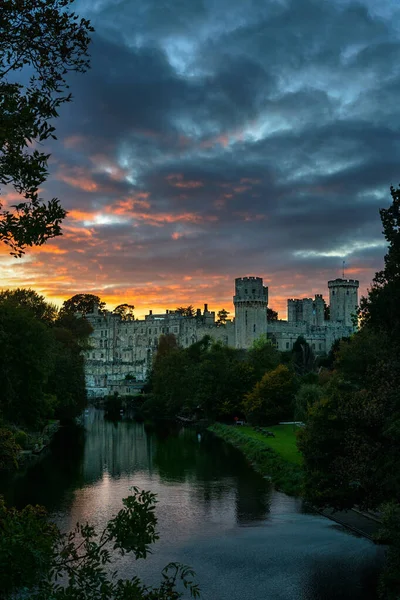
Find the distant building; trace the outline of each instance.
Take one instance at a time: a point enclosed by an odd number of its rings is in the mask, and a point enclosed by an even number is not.
[[[150,310],[144,319],[134,319],[122,320],[120,316],[107,311],[102,315],[97,309],[86,317],[94,328],[91,337],[92,349],[87,352],[85,364],[87,390],[90,398],[117,392],[122,395],[133,394],[145,379],[156,351],[160,335],[170,333],[174,334],[180,346],[187,347],[208,335],[226,345],[238,348],[248,348],[264,333],[280,351],[291,350],[297,338],[303,336],[316,354],[327,354],[335,340],[351,335],[354,331],[353,318],[357,310],[359,281],[338,279],[328,282],[330,301],[330,320],[325,320],[325,301],[320,293],[312,298],[288,299],[288,320],[267,321],[268,291],[261,277],[244,277],[235,279],[235,294],[233,300],[235,308],[235,318],[223,325],[215,323],[215,312],[209,311],[206,303],[202,312],[199,308],[194,317],[183,316],[175,311],[167,310],[163,313],[155,314]]]

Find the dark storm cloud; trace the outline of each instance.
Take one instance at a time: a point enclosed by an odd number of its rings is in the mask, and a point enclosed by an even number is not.
[[[175,280],[199,274],[193,286],[205,278],[250,274],[274,275],[277,285],[294,286],[294,274],[319,286],[345,257],[368,283],[384,255],[378,208],[389,203],[389,186],[399,182],[399,144],[400,42],[393,15],[398,3],[343,0],[271,0],[242,2],[238,0],[145,0],[141,1],[81,0],[76,6],[95,23],[91,72],[73,79],[74,102],[63,108],[57,127],[59,141],[52,146],[51,176],[45,191],[61,198],[70,213],[60,251],[71,252],[78,273],[87,278],[87,270],[79,260],[80,245],[85,238],[85,260],[92,265],[99,284],[114,290],[137,277],[141,281]]]

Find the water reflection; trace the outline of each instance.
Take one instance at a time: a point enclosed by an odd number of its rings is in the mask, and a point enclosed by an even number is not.
[[[161,568],[171,560],[193,565],[202,584],[204,600],[261,600],[272,598],[290,600],[373,599],[378,561],[376,547],[367,540],[353,537],[323,517],[305,513],[300,500],[290,498],[272,489],[267,481],[253,471],[239,452],[210,435],[202,434],[200,438],[195,430],[163,427],[150,428],[138,423],[104,421],[101,411],[91,410],[85,417],[85,432],[79,428],[61,430],[55,441],[52,453],[24,473],[0,482],[0,486],[9,502],[20,506],[28,502],[45,504],[61,528],[68,530],[78,521],[90,520],[96,527],[102,527],[119,509],[131,486],[152,490],[158,497],[157,513],[160,539],[151,558],[136,565],[128,555],[118,562],[121,576],[141,575],[149,582],[158,582]]]

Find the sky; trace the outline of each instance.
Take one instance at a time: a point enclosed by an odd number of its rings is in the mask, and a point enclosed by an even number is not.
[[[399,185],[400,131],[400,3],[396,0],[140,0],[76,0],[74,10],[91,21],[96,30],[91,42],[91,71],[70,77],[73,102],[63,106],[56,124],[58,140],[51,145],[50,174],[41,194],[45,200],[55,196],[69,212],[63,226],[63,236],[28,252],[21,260],[8,256],[6,247],[0,248],[0,275],[2,288],[31,287],[57,304],[77,293],[97,293],[111,308],[123,302],[136,305],[136,316],[189,304],[233,311],[234,277],[261,276],[269,287],[270,306],[286,318],[286,299],[327,293],[327,280],[342,276],[342,260],[346,260],[345,277],[359,279],[362,294],[381,267],[386,249],[378,209],[390,205],[390,185]]]

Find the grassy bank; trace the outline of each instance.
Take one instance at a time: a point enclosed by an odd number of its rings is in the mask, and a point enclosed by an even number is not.
[[[252,464],[255,469],[265,476],[270,476],[277,489],[282,491],[289,495],[302,495],[302,480],[301,455],[296,448],[295,435],[292,426],[280,426],[268,427],[268,431],[274,431],[276,438],[267,438],[261,433],[250,427],[244,427],[230,426],[216,423],[208,428],[208,429],[224,440],[239,449]]]

